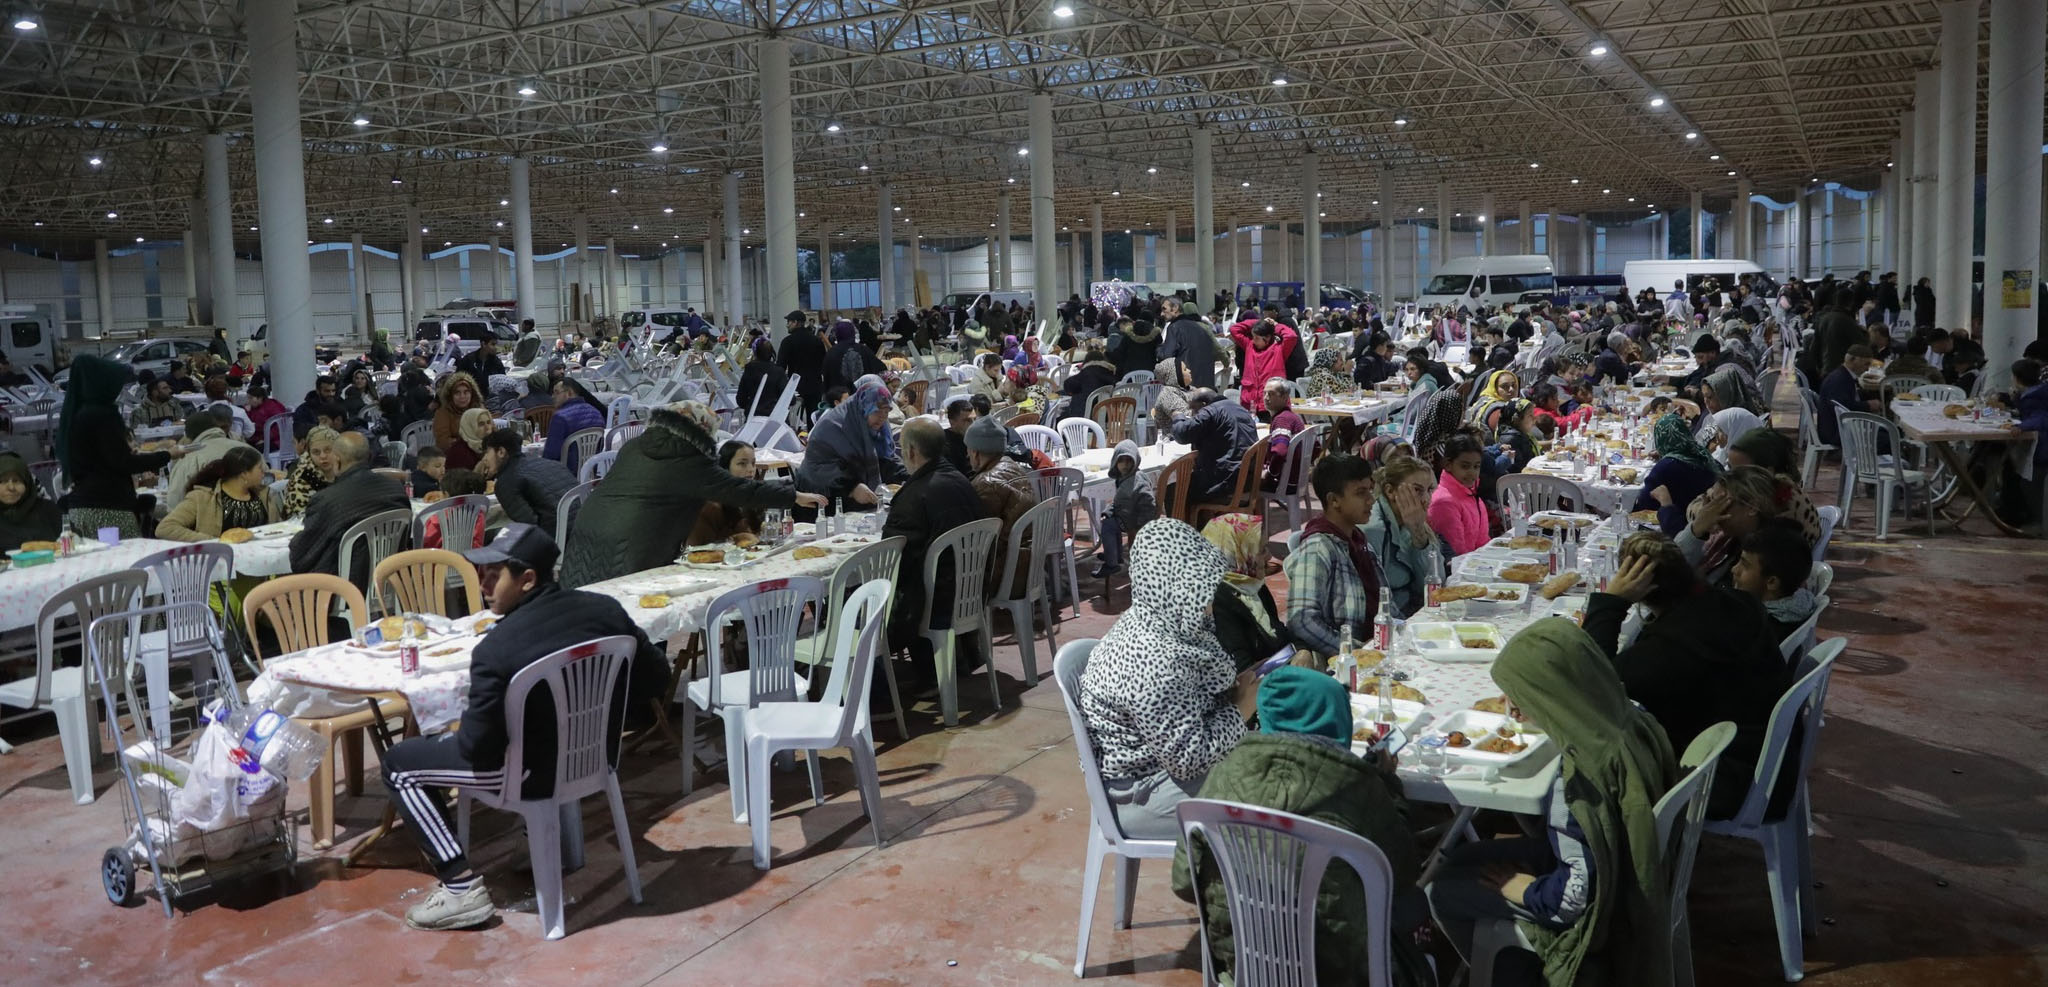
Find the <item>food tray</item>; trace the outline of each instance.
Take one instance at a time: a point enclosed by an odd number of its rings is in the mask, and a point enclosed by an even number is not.
[[[1544,530],[1537,523],[1542,521],[1569,522],[1581,531],[1590,528],[1599,522],[1600,517],[1592,514],[1557,511],[1536,511],[1530,517],[1530,527],[1533,533],[1540,533]]]
[[[690,561],[689,553],[697,551],[707,551],[714,550],[723,552],[727,545],[709,545],[688,547],[678,559],[676,563],[692,569],[730,571],[740,569],[757,562],[769,554],[769,550],[762,547],[744,550],[745,561],[735,564],[729,564],[725,562],[707,563]]]
[[[1356,693],[1350,696],[1354,723],[1351,747],[1353,752],[1362,757],[1368,754],[1373,744],[1377,742],[1376,724],[1373,718],[1378,708],[1377,694]],[[1423,705],[1412,701],[1396,699],[1391,702],[1395,715],[1394,727],[1412,739],[1417,734],[1418,726],[1428,722],[1429,713]]]
[[[1439,662],[1481,662],[1494,660],[1508,637],[1495,624],[1476,621],[1410,621],[1406,629],[1418,652],[1426,659]],[[1493,645],[1489,647],[1467,647],[1463,641],[1483,636]]]
[[[1504,715],[1464,708],[1432,723],[1428,731],[1428,735],[1446,737],[1453,732],[1462,732],[1476,741],[1494,732],[1506,719]],[[1518,734],[1517,739],[1525,744],[1524,749],[1517,753],[1505,754],[1482,751],[1469,747],[1453,747],[1446,744],[1443,749],[1448,757],[1466,763],[1498,767],[1514,764],[1527,758],[1548,742],[1547,736],[1539,733]]]
[[[1582,625],[1589,601],[1589,597],[1585,595],[1562,595],[1552,603],[1545,615],[1565,618]]]

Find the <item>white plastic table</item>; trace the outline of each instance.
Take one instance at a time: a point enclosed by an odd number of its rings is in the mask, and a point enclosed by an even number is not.
[[[1294,411],[1305,418],[1321,417],[1346,418],[1359,425],[1369,425],[1388,420],[1405,409],[1409,399],[1407,394],[1382,394],[1375,396],[1368,393],[1333,397],[1329,400],[1317,399],[1297,399],[1291,406]]]

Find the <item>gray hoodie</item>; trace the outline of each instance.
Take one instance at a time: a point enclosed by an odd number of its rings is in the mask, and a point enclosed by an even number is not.
[[[1130,473],[1115,480],[1115,493],[1112,501],[1111,512],[1127,532],[1134,532],[1157,516],[1152,478],[1136,467],[1141,463],[1140,449],[1134,440],[1125,439],[1115,447],[1112,463],[1112,471],[1127,458],[1131,464]]]

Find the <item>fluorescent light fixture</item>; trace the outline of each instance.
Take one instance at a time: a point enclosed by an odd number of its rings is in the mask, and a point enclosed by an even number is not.
[[[332,217],[328,217],[323,219],[323,225],[331,225],[334,221]]]
[[[1289,81],[1283,76],[1276,76],[1272,81],[1272,85],[1279,87],[1283,87],[1289,84]]]
[[[1394,118],[1393,122],[1395,126],[1404,126],[1409,122],[1405,114],[1399,114]]]
[[[396,185],[400,185],[404,184],[402,177],[395,173],[390,180],[390,184]]]
[[[1577,178],[1573,178],[1570,180],[1570,184],[1576,185],[1581,183],[1581,180]]]
[[[1685,139],[1690,140],[1696,140],[1699,136],[1696,131],[1688,131],[1685,135]]]
[[[1158,170],[1156,166],[1152,166],[1147,168],[1147,174],[1156,174]]]
[[[663,211],[665,215],[666,214],[673,214],[674,210],[673,207],[664,207]]]
[[[505,207],[509,205],[509,199],[501,199],[499,203],[500,207]]]
[[[619,194],[619,188],[610,188],[609,192],[614,195]]]
[[[1589,54],[1596,57],[1606,55],[1609,51],[1608,45],[1600,43],[1595,43],[1589,50]]]
[[[103,158],[97,154],[93,154],[88,160],[89,166],[98,167],[103,164]]]
[[[901,212],[901,206],[892,206],[892,212]]]
[[[827,123],[826,131],[833,133],[840,132],[841,127],[837,122]]]
[[[658,139],[650,146],[651,153],[661,154],[666,153],[669,149],[664,140]]]
[[[1120,190],[1113,190],[1110,194],[1114,197],[1120,197]]]
[[[362,127],[367,127],[370,123],[369,117],[361,113],[357,113],[352,119],[353,126]]]
[[[136,236],[134,242],[139,243],[145,242],[142,236]]]
[[[1011,177],[1007,179],[1007,184],[1015,184],[1017,178]]]
[[[1532,169],[1536,169],[1540,168],[1540,163],[1531,161],[1528,166]]]
[[[1269,212],[1269,213],[1274,211],[1273,206],[1269,205],[1264,207],[1264,211]]]
[[[1727,177],[1734,177],[1737,175],[1737,171],[1731,170],[1727,172]]]
[[[537,86],[532,80],[523,80],[516,91],[520,96],[530,97],[535,95],[539,92]]]
[[[1611,194],[1612,191],[1611,188],[1603,188],[1602,194]]]
[[[869,166],[864,163],[858,166],[858,171],[869,171]]]
[[[13,27],[19,31],[33,31],[39,29],[39,22],[31,15],[24,14],[18,17],[13,23]]]
[[[1073,17],[1075,12],[1072,6],[1062,3],[1051,8],[1054,16],[1063,19],[1067,19]]]
[[[501,228],[505,225],[504,221],[500,220],[501,221],[496,221],[495,226]]]
[[[1248,181],[1241,182],[1241,187],[1249,188],[1252,184]]]
[[[1717,153],[1715,154],[1710,154],[1709,158],[1716,161],[1720,160],[1721,156]]]
[[[1649,105],[1653,108],[1661,108],[1666,104],[1666,100],[1660,96],[1653,96],[1649,101]]]
[[[1018,156],[1028,156],[1029,152],[1029,147],[1019,147],[1017,151]]]

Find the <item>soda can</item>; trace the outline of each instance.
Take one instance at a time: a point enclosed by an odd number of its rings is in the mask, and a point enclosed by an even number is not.
[[[416,676],[419,672],[420,653],[419,646],[415,641],[409,639],[402,642],[399,651],[399,656],[402,675],[409,677]]]

